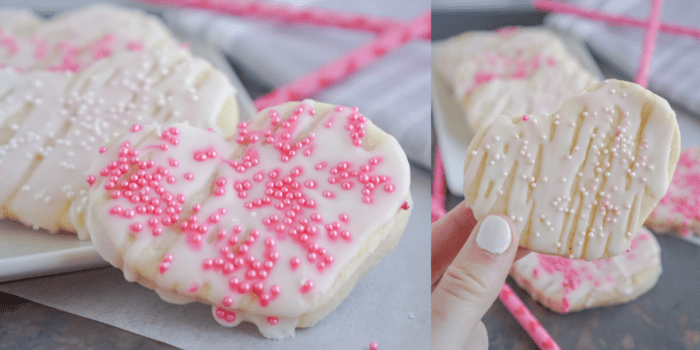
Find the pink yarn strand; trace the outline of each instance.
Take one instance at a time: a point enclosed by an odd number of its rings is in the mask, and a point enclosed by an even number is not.
[[[434,163],[431,203],[431,222],[434,222],[446,214],[445,205],[445,191],[444,172],[444,168],[442,160],[440,147],[436,145],[435,165]]]
[[[653,53],[657,39],[660,25],[660,17],[663,0],[652,0],[652,4],[649,16],[647,29],[646,29],[642,52],[637,72],[635,78],[635,82],[641,86],[646,88],[648,84],[648,77]]]
[[[334,27],[380,33],[401,24],[401,20],[356,13],[334,11],[310,7],[297,7],[269,1],[263,2],[259,1],[223,0],[212,0],[208,1],[194,0],[140,0],[146,2],[172,6],[203,9],[234,16],[268,20],[284,23],[298,23]]]
[[[430,14],[428,10],[408,23],[397,26],[379,35],[372,41],[302,77],[285,86],[280,87],[254,101],[255,105],[259,110],[285,102],[303,100],[343,80],[360,69],[370,64],[414,39],[430,35]]]
[[[647,21],[638,19],[624,15],[610,14],[598,11],[575,6],[560,1],[550,0],[535,0],[532,5],[537,9],[543,11],[558,13],[572,14],[582,18],[590,19],[617,25],[626,25],[641,28],[647,28]],[[664,23],[660,23],[658,31],[670,34],[689,36],[700,40],[700,29],[696,28]]]
[[[498,298],[514,317],[518,322],[526,331],[531,338],[541,350],[561,350],[558,345],[551,336],[512,289],[509,285],[504,283],[504,284]]]

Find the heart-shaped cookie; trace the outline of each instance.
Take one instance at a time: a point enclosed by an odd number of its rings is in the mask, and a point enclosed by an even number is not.
[[[214,316],[222,325],[234,326],[243,321],[253,322],[267,338],[293,337],[295,327],[307,327],[316,323],[340,303],[363,274],[394,247],[402,233],[410,214],[409,169],[408,160],[396,140],[373,125],[355,109],[306,101],[289,103],[262,111],[249,122],[240,124],[237,135],[227,141],[208,131],[178,124],[166,127],[134,126],[132,131],[103,150],[91,166],[88,178],[90,184],[87,225],[98,252],[110,263],[123,270],[126,278],[155,290],[164,300],[179,303],[198,301],[212,305]]]
[[[468,126],[475,133],[502,115],[518,115],[529,114],[540,115],[555,111],[566,97],[599,80],[585,70],[575,58],[569,54],[558,36],[545,29],[523,28],[510,27],[494,32],[468,32],[448,40],[440,46],[436,56],[436,65],[440,71],[451,83],[454,95],[464,111]]]
[[[633,237],[652,209],[665,193],[679,157],[680,135],[674,112],[664,99],[635,84],[614,80],[607,80],[567,99],[555,114],[536,117],[527,115],[511,118],[503,116],[477,134],[469,146],[465,167],[465,196],[478,221],[493,213],[507,214],[521,232],[520,245],[542,253],[589,260],[614,256],[627,250]]]
[[[35,71],[21,73],[11,68],[0,69],[0,193],[1,217],[13,218],[36,228],[44,228],[52,232],[62,229],[79,233],[80,239],[87,239],[88,233],[82,223],[87,201],[86,172],[99,147],[115,137],[128,131],[133,123],[187,122],[193,125],[212,129],[223,135],[233,135],[238,113],[233,88],[224,74],[217,71],[206,61],[192,57],[189,51],[177,45],[166,45],[157,49],[116,53],[103,58],[77,73],[67,72]]]
[[[635,299],[653,287],[656,283],[662,271],[660,256],[660,247],[652,233],[642,227],[632,240],[630,250],[615,257],[591,261],[575,260],[535,253],[530,254],[514,263],[510,273],[514,280],[534,298],[551,310],[561,313],[609,305],[621,304]]]
[[[658,232],[666,232],[671,231],[676,234],[685,237],[693,234],[700,237],[700,147],[690,147],[684,150],[681,154],[670,185],[665,195],[653,209],[645,224],[652,229]]]
[[[141,11],[105,4],[96,4],[76,11],[68,12],[54,16],[48,20],[44,20],[27,11],[12,9],[0,9],[0,68],[9,66],[21,71],[45,70],[77,72],[88,67],[96,61],[112,55],[130,51],[152,50],[168,45],[178,45],[176,40],[158,18],[148,15]]]

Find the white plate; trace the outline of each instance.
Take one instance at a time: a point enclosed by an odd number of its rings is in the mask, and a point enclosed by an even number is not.
[[[469,144],[474,135],[468,128],[461,108],[455,98],[449,84],[433,66],[432,71],[432,98],[434,125],[438,144],[441,149],[447,187],[451,193],[459,196],[463,196],[463,171],[466,152]],[[583,42],[557,32],[561,37],[563,42],[571,54],[578,58],[583,67],[593,74],[602,79],[602,74]],[[433,44],[433,52],[436,52],[436,46],[441,44],[441,40]]]
[[[0,220],[0,282],[73,271],[109,265],[98,255],[91,242],[78,240],[74,233],[62,232],[58,234],[51,234],[44,230],[34,230],[20,224],[6,220]],[[242,121],[250,119],[257,112],[249,95],[221,52],[210,47],[196,42],[190,42],[191,51],[196,56],[202,57],[210,61],[212,65],[226,74],[237,91],[236,95],[239,109],[239,117]]]

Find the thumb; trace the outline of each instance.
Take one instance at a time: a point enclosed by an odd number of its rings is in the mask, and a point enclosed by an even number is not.
[[[474,228],[467,241],[446,271],[432,295],[432,340],[434,348],[447,349],[462,349],[469,348],[469,336],[497,297],[513,262],[517,251],[520,232],[513,230],[513,225],[506,216],[490,215],[483,220]]]

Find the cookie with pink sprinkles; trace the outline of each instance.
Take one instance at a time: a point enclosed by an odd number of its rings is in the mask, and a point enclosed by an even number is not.
[[[439,45],[434,58],[435,65],[445,79],[450,82],[455,98],[462,108],[468,126],[475,133],[502,115],[538,115],[554,112],[568,95],[575,93],[600,80],[583,68],[576,58],[567,51],[561,39],[549,30],[533,28],[508,27],[493,31],[470,31],[449,39]]]
[[[94,5],[82,10],[62,14],[44,22],[26,11],[0,9],[0,19],[12,19],[0,24],[0,217],[19,221],[28,226],[53,232],[63,230],[77,233],[80,239],[89,239],[89,233],[84,224],[87,201],[86,172],[99,147],[129,130],[132,124],[178,122],[211,129],[225,137],[235,133],[238,114],[235,90],[224,73],[217,70],[207,61],[193,56],[187,48],[181,46],[158,19],[136,10],[130,10],[108,5]]]
[[[248,122],[239,124],[237,133],[227,140],[210,131],[181,124],[159,126],[133,125],[130,132],[102,148],[88,171],[89,197],[86,224],[96,248],[103,258],[123,271],[126,279],[153,289],[165,301],[176,303],[201,302],[212,306],[212,315],[221,325],[233,327],[244,321],[254,323],[265,337],[277,339],[292,337],[296,328],[312,326],[338,306],[368,269],[394,248],[403,232],[411,210],[409,165],[406,156],[396,140],[376,127],[356,109],[306,100],[265,109]]]
[[[536,300],[546,307],[558,313],[566,313],[584,309],[625,303],[635,299],[650,290],[656,283],[662,271],[660,256],[660,247],[653,234],[645,228],[641,228],[631,243],[629,251],[611,258],[590,261],[572,260],[561,257],[532,253],[514,263],[510,273],[514,280]]]
[[[672,181],[665,195],[651,213],[644,225],[657,232],[670,232],[685,237],[692,235],[700,237],[700,147],[689,147],[682,152],[676,169],[673,175]]]

